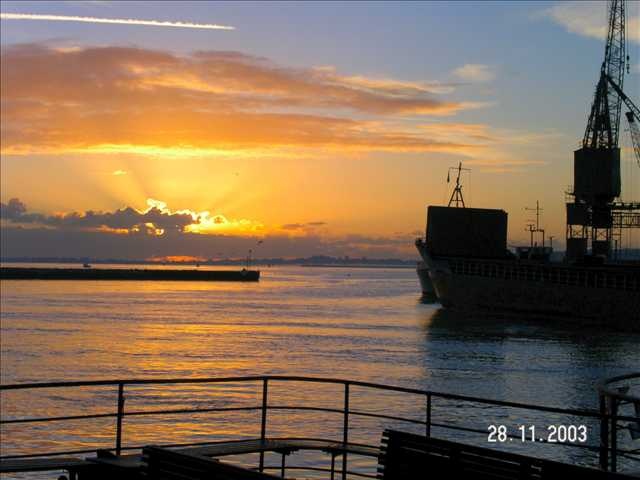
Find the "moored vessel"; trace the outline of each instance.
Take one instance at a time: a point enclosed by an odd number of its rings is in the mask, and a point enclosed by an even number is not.
[[[605,325],[623,329],[640,330],[640,262],[620,262],[597,255],[584,256],[579,260],[551,261],[553,249],[545,245],[544,231],[537,222],[531,229],[531,244],[527,247],[518,247],[514,253],[507,248],[508,213],[502,210],[465,207],[458,168],[458,176],[452,199],[448,206],[429,206],[427,210],[427,225],[425,239],[416,239],[416,246],[423,260],[437,299],[444,307],[465,310],[481,309],[493,311],[511,311],[535,316],[579,319],[581,323]],[[542,247],[534,240],[534,233],[542,233]]]
[[[502,258],[477,258],[465,256],[435,255],[431,253],[427,244],[420,238],[415,244],[429,267],[429,275],[438,299],[444,307],[460,309],[485,309],[495,311],[510,311],[529,314],[534,316],[570,318],[579,319],[581,323],[597,324],[632,330],[640,330],[640,266],[628,264],[612,264],[596,266],[537,261],[506,256]]]

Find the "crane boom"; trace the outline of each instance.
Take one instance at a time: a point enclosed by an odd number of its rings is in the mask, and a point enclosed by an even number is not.
[[[607,79],[609,83],[613,88],[621,100],[621,101],[625,103],[627,107],[633,114],[636,118],[640,118],[640,110],[633,102],[623,91],[616,83],[611,77],[607,76]]]
[[[626,105],[629,111],[625,114],[629,124],[631,137],[635,155],[639,166],[640,166],[640,129],[637,124],[636,120],[640,120],[640,110],[615,82],[612,78],[607,76],[608,83],[611,85],[621,99]]]
[[[636,123],[635,119],[640,119],[640,117],[635,116],[633,112],[631,111],[625,113],[629,124],[632,142],[637,162],[640,168],[640,129]]]
[[[609,0],[608,31],[604,58],[601,68],[600,77],[596,87],[595,95],[583,140],[583,146],[590,148],[605,148],[609,149],[616,148],[618,144],[620,117],[621,112],[622,100],[616,91],[609,88],[607,77],[611,78],[622,90],[624,77],[625,59],[625,0]]]

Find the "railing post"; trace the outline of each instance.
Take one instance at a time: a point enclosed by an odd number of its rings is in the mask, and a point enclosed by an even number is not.
[[[124,405],[125,401],[124,394],[124,383],[119,381],[118,386],[117,413],[116,439],[116,443],[115,447],[116,451],[116,455],[120,455],[122,446],[122,423],[124,415]]]
[[[346,448],[348,441],[349,417],[349,383],[348,381],[343,385],[345,386],[344,395],[344,406],[343,429],[343,444],[344,452],[343,450],[342,473],[342,480],[346,480],[347,472],[347,455]]]
[[[330,480],[335,480],[335,456],[336,456],[335,452],[332,451],[331,454],[331,475]]]
[[[617,420],[618,400],[615,396],[611,396],[611,462],[611,472],[617,472]]]
[[[600,443],[599,460],[600,468],[605,471],[608,471],[609,467],[609,431],[608,424],[609,420],[607,414],[606,396],[604,394],[600,394],[599,402],[600,400]]]
[[[430,437],[431,435],[431,420],[432,398],[431,393],[427,393],[426,410],[426,437]]]
[[[268,378],[264,377],[263,380],[262,403],[261,424],[261,443],[264,443],[266,438],[266,426],[268,403]],[[259,471],[263,473],[264,467],[264,451],[261,451],[260,454],[259,467]]]

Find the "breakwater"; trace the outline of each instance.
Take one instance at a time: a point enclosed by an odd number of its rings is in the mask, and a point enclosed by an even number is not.
[[[244,269],[240,270],[157,269],[94,268],[42,268],[20,267],[1,267],[0,272],[0,279],[23,280],[136,280],[141,281],[160,280],[183,281],[259,281],[261,271]]]

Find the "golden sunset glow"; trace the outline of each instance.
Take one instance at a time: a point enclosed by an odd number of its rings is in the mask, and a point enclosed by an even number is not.
[[[185,215],[190,215],[194,222],[183,227],[185,232],[207,234],[223,233],[228,234],[253,233],[259,233],[264,230],[264,226],[257,222],[245,219],[234,220],[229,220],[225,216],[218,214],[212,215],[209,211],[197,212],[186,210],[180,210],[172,213],[167,207],[167,203],[152,199],[148,199],[146,204],[150,207],[142,213],[147,213],[153,209],[156,209],[163,214],[170,215],[176,214]],[[162,234],[165,232],[161,229],[156,229],[157,234]]]
[[[81,26],[92,22],[3,20],[2,69],[1,179],[4,226],[62,232],[115,234],[143,247],[145,235],[163,242],[163,255],[201,255],[195,245],[208,238],[211,245],[200,249],[233,251],[231,239],[240,239],[245,250],[259,239],[274,238],[260,249],[264,255],[320,254],[414,256],[413,239],[424,231],[425,205],[446,203],[452,186],[446,182],[448,168],[461,162],[472,171],[463,178],[466,199],[471,206],[508,209],[511,243],[526,241],[527,207],[539,200],[544,207],[544,225],[557,238],[564,238],[563,193],[571,182],[571,153],[584,128],[583,120],[592,88],[589,71],[568,86],[569,71],[546,77],[548,56],[536,58],[536,67],[524,64],[521,54],[509,60],[479,47],[475,37],[453,50],[433,39],[425,45],[421,36],[401,41],[403,32],[379,38],[364,28],[363,39],[345,41],[339,48],[318,47],[304,35],[295,34],[296,53],[282,55],[282,45],[260,34],[265,25],[249,30],[237,19],[227,22],[238,29],[225,31],[117,25],[91,25],[100,39]],[[61,41],[59,33],[25,42],[18,32],[62,27],[83,33]],[[630,146],[623,143],[623,191],[633,195],[634,176]],[[558,8],[539,15],[563,25],[567,9]],[[122,28],[140,29],[138,40],[125,41],[115,32]],[[578,35],[593,37],[596,29],[576,26]],[[411,35],[431,35],[422,27]],[[200,23],[216,25],[217,17]]]

